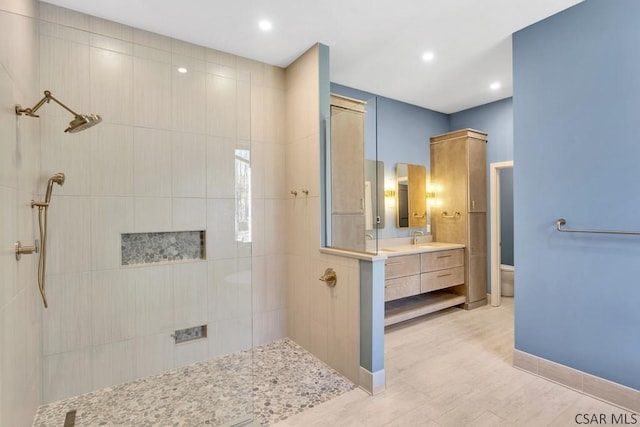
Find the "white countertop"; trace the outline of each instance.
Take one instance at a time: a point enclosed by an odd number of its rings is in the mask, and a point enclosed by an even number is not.
[[[362,252],[331,248],[330,247],[320,248],[320,252],[326,254],[371,261],[382,260],[392,257],[404,255],[415,254],[455,249],[464,248],[466,245],[443,242],[423,242],[416,245],[407,244],[395,245],[380,245],[377,254],[373,252]]]
[[[427,242],[423,243],[419,243],[416,245],[404,245],[379,247],[378,255],[385,255],[389,257],[430,252],[440,251],[453,249],[464,248],[466,245],[461,244],[442,242]]]

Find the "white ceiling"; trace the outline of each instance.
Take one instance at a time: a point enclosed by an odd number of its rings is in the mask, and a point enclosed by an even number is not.
[[[125,24],[275,65],[285,67],[317,41],[330,46],[331,81],[337,83],[445,113],[455,112],[512,95],[512,67],[511,34],[516,31],[580,2],[582,0],[393,0],[213,0],[46,0],[50,3]],[[269,19],[274,25],[269,34],[259,30],[257,24],[260,19]],[[435,59],[427,64],[421,59],[422,53],[427,50],[435,52]],[[501,81],[502,87],[494,92],[488,88],[493,81]]]

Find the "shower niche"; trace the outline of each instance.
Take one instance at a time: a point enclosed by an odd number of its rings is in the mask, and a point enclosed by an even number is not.
[[[176,344],[207,338],[207,325],[203,325],[177,330],[172,334],[172,338],[174,338]]]
[[[205,249],[206,245],[205,231],[199,230],[197,231],[159,232],[139,233],[123,233],[121,236],[121,262],[122,266],[131,265],[148,264],[166,262],[173,262],[187,260],[201,260],[206,259]]]

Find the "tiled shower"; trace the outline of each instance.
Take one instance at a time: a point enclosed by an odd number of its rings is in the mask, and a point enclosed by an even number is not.
[[[358,374],[359,269],[357,261],[319,253],[321,238],[318,89],[318,48],[313,48],[286,70],[35,1],[0,0],[0,92],[4,106],[0,113],[0,243],[0,321],[0,375],[0,425],[30,424],[38,405],[270,342],[287,336],[356,383]],[[37,255],[26,255],[16,263],[12,242],[32,244],[37,232],[36,217],[28,203],[42,196],[48,176],[64,171],[67,182],[55,189],[49,213],[47,273],[48,310],[42,308],[36,280]],[[138,262],[123,265],[123,237],[163,234],[170,237],[184,232],[202,236],[202,254],[184,259],[156,259],[147,254]],[[40,118],[16,117],[13,105],[34,105],[45,89],[79,111],[101,114],[103,123],[73,136],[62,132],[71,117],[54,104],[43,106]],[[175,331],[205,325],[207,338],[175,344]],[[341,285],[330,289],[317,280],[327,266],[337,269]],[[304,197],[291,196],[292,189],[309,191]],[[247,179],[245,164],[249,163],[250,186],[239,184]]]
[[[239,164],[262,161],[255,157],[283,143],[280,135],[260,129],[258,124],[282,122],[281,108],[265,109],[261,97],[283,102],[283,70],[44,4],[40,4],[40,88],[53,88],[79,109],[99,112],[105,120],[100,126],[76,135],[64,135],[58,127],[66,111],[50,108],[43,115],[42,174],[47,175],[53,170],[67,173],[67,185],[61,189],[51,212],[51,224],[49,281],[51,309],[43,311],[43,401],[50,401],[165,371],[175,367],[224,355],[284,336],[284,324],[271,323],[274,328],[252,336],[253,293],[251,286],[252,263],[278,254],[261,252],[251,242],[262,239],[260,227],[240,227],[237,213],[247,191],[240,188]],[[130,265],[122,252],[129,235],[159,233],[189,232],[204,235],[206,257],[158,262],[142,259]],[[171,335],[175,330],[208,324],[208,338],[176,344]],[[285,302],[283,298],[268,307],[256,300],[255,309],[261,316],[284,316]],[[265,204],[266,193],[250,187],[248,203]],[[139,250],[153,250],[153,239],[146,239]]]
[[[55,190],[49,213],[47,278],[48,309],[40,309],[35,278],[37,255],[25,255],[18,264],[8,249],[2,253],[2,282],[13,284],[2,293],[2,396],[20,391],[14,400],[2,397],[3,405],[24,404],[24,413],[3,407],[2,422],[31,419],[39,396],[46,403],[260,345],[286,336],[286,290],[285,257],[279,246],[265,245],[265,228],[281,229],[286,217],[271,213],[283,207],[284,173],[265,166],[284,152],[284,70],[34,1],[28,11],[21,2],[0,5],[3,35],[0,77],[3,104],[34,104],[46,88],[79,111],[96,111],[105,120],[97,127],[72,135],[62,133],[70,117],[66,111],[52,104],[39,110],[40,118],[18,117],[11,111],[2,111],[2,245],[19,239],[30,245],[38,229],[28,202],[37,198],[52,171],[66,173],[66,185]],[[202,256],[191,259],[155,259],[149,254],[129,263],[131,255],[121,256],[127,237],[161,232],[175,237],[179,231],[203,236]],[[207,338],[176,344],[173,331],[207,324]],[[267,264],[273,277],[251,288],[252,266],[263,273]],[[147,239],[140,250],[153,252],[157,239]],[[261,219],[251,222],[251,209]],[[42,365],[42,373],[32,369]]]

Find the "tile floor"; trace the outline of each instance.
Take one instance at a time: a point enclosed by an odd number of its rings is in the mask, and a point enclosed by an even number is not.
[[[43,406],[38,410],[34,426],[62,426],[67,411],[77,409],[76,426],[118,425],[137,426],[173,425],[178,426],[231,425],[253,411],[255,424],[285,426],[456,426],[576,426],[586,418],[576,418],[579,414],[596,415],[604,414],[610,422],[613,415],[627,414],[627,421],[640,424],[640,417],[610,405],[512,367],[513,339],[513,299],[503,298],[503,307],[486,306],[469,312],[455,308],[388,328],[385,335],[387,388],[384,393],[371,397],[288,339],[255,349],[252,353],[246,352],[199,364]]]
[[[371,397],[359,389],[341,395],[316,407],[278,423],[278,427],[293,426],[456,426],[577,426],[576,415],[581,414],[605,414],[610,424],[612,413],[617,417],[626,411],[512,367],[514,319],[512,298],[504,298],[502,307],[485,306],[469,312],[454,308],[389,328],[385,335],[387,388],[384,393]],[[633,421],[631,414],[627,413],[629,422]],[[584,424],[585,418],[577,418]],[[639,425],[640,416],[636,416]]]
[[[76,410],[75,426],[174,426],[233,425],[254,415],[256,421],[251,425],[269,425],[313,407],[324,401],[354,389],[355,385],[350,382],[289,339],[284,339],[255,349],[192,365],[164,373],[41,406],[36,414],[33,427],[63,426],[67,412]]]

